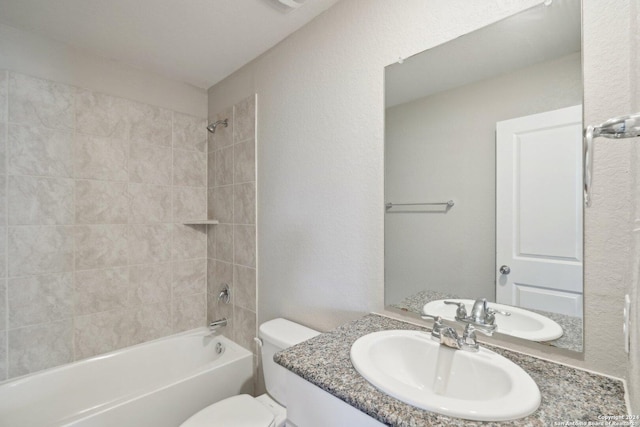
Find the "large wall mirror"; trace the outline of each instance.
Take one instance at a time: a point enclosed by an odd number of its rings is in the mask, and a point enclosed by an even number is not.
[[[583,320],[582,88],[581,45],[581,5],[579,0],[556,0],[537,6],[386,67],[385,74],[385,304],[388,309],[418,315],[424,311],[453,321],[456,316],[484,316],[482,320],[496,325],[495,333],[582,352]]]

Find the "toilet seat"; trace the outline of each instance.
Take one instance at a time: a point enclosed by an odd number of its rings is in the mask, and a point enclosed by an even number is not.
[[[228,398],[213,404],[201,410],[182,423],[180,427],[275,427],[275,418],[273,414],[254,398],[246,394],[242,394]]]

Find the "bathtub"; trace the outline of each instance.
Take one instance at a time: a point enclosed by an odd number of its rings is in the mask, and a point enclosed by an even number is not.
[[[93,427],[175,427],[202,408],[227,397],[252,391],[253,356],[250,352],[224,337],[211,337],[206,327],[126,348],[89,359],[39,372],[0,384],[0,427],[32,427],[55,426]]]

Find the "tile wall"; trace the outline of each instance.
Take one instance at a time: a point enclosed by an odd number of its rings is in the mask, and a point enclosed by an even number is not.
[[[206,120],[162,108],[12,72],[0,70],[0,381],[199,326],[206,322],[207,231],[204,226],[184,226],[181,221],[207,217],[207,143]],[[221,147],[220,162],[233,169],[233,162],[223,157],[241,144]],[[220,185],[228,185],[229,175],[220,168]],[[233,238],[233,225],[225,225],[229,236],[221,233],[221,238]],[[251,188],[238,187],[239,194],[251,193]],[[248,212],[242,222],[252,222]],[[241,323],[247,322],[241,313],[237,315]],[[241,238],[247,231],[239,229],[237,235]]]
[[[225,317],[231,321],[222,333],[244,347],[256,352],[254,341],[256,334],[256,190],[256,97],[254,95],[210,117],[211,121],[228,119],[229,127],[217,126],[215,134],[209,134],[208,169],[208,205],[209,217],[219,220],[220,224],[209,227],[208,244],[208,317],[210,321]],[[223,283],[227,283],[231,287],[232,301],[228,306],[216,300]]]

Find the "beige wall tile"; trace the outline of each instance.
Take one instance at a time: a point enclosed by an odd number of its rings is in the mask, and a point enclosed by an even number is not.
[[[207,295],[204,293],[177,298],[173,300],[173,307],[172,311],[173,315],[173,331],[175,333],[195,328],[205,326],[206,322],[207,312],[206,302]]]
[[[13,123],[36,124],[47,128],[64,130],[73,129],[75,116],[74,103],[75,88],[63,84],[31,77],[21,74],[9,72],[9,96],[8,111],[9,121]]]
[[[256,269],[238,265],[234,265],[234,285],[235,295],[234,304],[241,307],[256,312]]]
[[[75,245],[76,253],[75,264],[77,270],[125,266],[128,262],[128,229],[126,225],[86,225],[75,227]]]
[[[7,173],[6,163],[7,155],[7,144],[6,139],[7,127],[6,123],[0,122],[0,175]]]
[[[135,332],[133,327],[134,323],[135,310],[129,309],[121,309],[111,311],[75,317],[74,336],[75,358],[79,360],[115,350],[127,346],[132,341],[132,337]]]
[[[173,155],[173,185],[182,186],[205,187],[207,184],[207,154],[193,151],[181,150],[174,150]]]
[[[233,200],[233,185],[228,185],[230,186],[216,187],[208,190],[208,212],[209,218],[217,219],[221,223],[233,223],[233,209],[234,205]]]
[[[130,116],[133,102],[120,98],[79,88],[76,93],[76,107],[77,131],[83,133],[95,136],[127,140],[130,135]]]
[[[74,310],[76,316],[78,316],[118,309],[126,308],[132,305],[132,290],[129,281],[127,266],[113,269],[76,271],[75,275]]]
[[[16,125],[10,124],[8,128],[7,148],[8,164],[8,173],[18,175],[54,176],[63,177],[73,177],[73,132],[45,129],[40,127]]]
[[[256,245],[255,226],[245,225],[234,225],[234,262],[241,265],[255,268],[256,254]]]
[[[74,180],[63,178],[45,178],[22,176],[10,176],[8,200],[10,225],[68,225],[73,224],[74,208]]]
[[[212,189],[215,185],[215,152],[210,151],[208,154],[207,167],[207,187]]]
[[[173,275],[172,292],[173,298],[178,298],[194,294],[206,292],[207,266],[207,259],[200,259],[181,261],[173,263]]]
[[[74,143],[75,155],[75,174],[76,178],[107,180],[118,181],[127,181],[129,176],[128,167],[129,143],[124,139],[117,139],[113,138],[92,136],[79,133],[75,135]]]
[[[256,352],[254,337],[256,337],[256,313],[237,306],[234,306],[234,315],[233,320],[234,326],[233,337],[234,341],[243,347],[251,351],[255,354]]]
[[[216,240],[215,247],[216,259],[228,262],[233,262],[233,247],[234,243],[233,236],[233,225],[227,224],[220,224],[216,226],[215,242]]]
[[[172,274],[172,267],[170,263],[163,263],[159,264],[153,264],[133,266],[129,268],[129,275],[130,287],[132,294],[132,303],[138,305],[152,304],[171,300]]]
[[[171,242],[172,224],[155,224],[151,225],[141,224],[129,225],[129,241],[128,245],[129,249],[129,264],[146,264],[163,262],[171,260]]]
[[[173,260],[180,260],[200,258],[206,258],[207,238],[206,225],[189,225],[175,224],[173,230]]]
[[[206,152],[207,146],[207,120],[182,113],[173,112],[173,144],[174,148],[196,151],[202,152]]]
[[[8,72],[5,70],[0,70],[0,122],[7,123],[7,107],[6,109],[7,104],[8,84]]]
[[[26,326],[68,319],[73,316],[73,272],[16,278],[7,280],[8,316],[9,328],[13,329]]]
[[[144,223],[167,223],[172,221],[172,188],[167,186],[160,186],[130,183],[128,186],[129,198],[129,222],[133,224]]]
[[[172,149],[168,147],[155,146],[146,144],[132,144],[130,147],[129,172],[129,178],[130,182],[155,184],[160,185],[171,185],[172,179]]]
[[[238,143],[234,145],[234,182],[237,183],[252,182],[256,180],[255,139],[251,139],[244,142]]]
[[[233,144],[233,128],[234,130],[233,121],[233,107],[230,107],[222,112],[215,115],[209,122],[214,122],[227,119],[228,126],[226,127],[221,125],[216,127],[215,134],[209,133],[209,152],[229,146]]]
[[[18,227],[9,227],[8,234],[8,268],[10,277],[58,272],[71,271],[73,267],[73,250],[74,246],[73,239],[73,227],[57,226],[20,226]]]
[[[126,224],[128,220],[129,203],[127,183],[123,182],[76,180],[76,202],[75,219],[77,224]]]
[[[209,259],[208,261],[207,278],[207,292],[217,297],[217,296],[225,284],[229,285],[231,292],[231,302],[234,302],[236,296],[235,293],[235,289],[233,273],[233,264],[221,261]]]
[[[171,304],[168,300],[164,302],[141,306],[135,311],[134,318],[134,327],[132,339],[129,345],[132,345],[147,341],[156,339],[173,334],[172,325]]]
[[[228,185],[233,184],[233,147],[230,146],[215,152],[214,181],[216,186]]]
[[[6,175],[0,174],[0,225],[6,225],[8,220],[7,203],[7,184],[8,180]]]
[[[234,106],[234,142],[241,142],[255,137],[255,130],[256,114],[255,116],[256,105],[255,94],[249,97],[244,99]]]
[[[8,377],[15,377],[73,361],[72,335],[73,323],[71,319],[9,330],[8,337]]]
[[[175,222],[197,219],[205,219],[207,215],[207,191],[205,187],[173,187],[173,218]]]
[[[128,118],[130,122],[130,140],[133,142],[141,142],[154,145],[171,146],[172,130],[172,112],[166,109],[150,105],[137,102],[131,102]]]
[[[233,186],[234,192],[233,202],[234,222],[236,224],[255,224],[256,220],[256,191],[254,183],[246,183],[244,184],[237,184]]]
[[[216,258],[216,252],[215,248],[216,242],[216,231],[217,225],[211,225],[207,227],[207,257],[211,259]]]
[[[8,274],[8,266],[6,262],[6,247],[8,240],[7,232],[8,228],[6,227],[0,227],[0,278],[5,278]]]
[[[0,336],[0,381],[3,381],[8,378],[7,367],[7,344],[6,333],[2,333]]]
[[[7,283],[6,279],[0,279],[0,337],[4,334],[1,332],[7,329]]]

